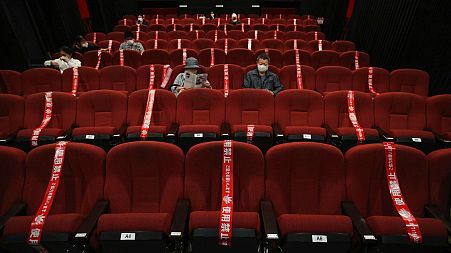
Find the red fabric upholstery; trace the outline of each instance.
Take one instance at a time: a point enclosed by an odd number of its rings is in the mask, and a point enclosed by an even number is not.
[[[427,98],[427,112],[426,110],[427,118],[427,127],[436,133],[442,135],[446,135],[448,132],[448,139],[446,140],[451,140],[449,136],[449,132],[451,132],[451,94],[446,94],[444,95],[440,95]]]
[[[128,66],[133,68],[136,69],[140,66],[141,66],[141,53],[137,51],[133,50],[125,50],[123,51],[124,61],[124,66]],[[113,54],[113,59],[112,61],[113,65],[120,65],[120,53],[121,52],[117,51]]]
[[[208,72],[208,78],[214,90],[215,89],[223,89],[224,87],[224,64],[217,64],[209,69]],[[244,78],[244,74],[243,69],[239,66],[231,64],[228,65],[229,75],[229,88],[232,89],[238,89],[242,88]]]
[[[237,48],[238,43],[237,40],[236,40],[232,38],[226,38],[222,39],[218,39],[218,40],[214,42],[214,48],[220,49],[225,51],[225,43],[227,39],[227,49],[228,51],[232,49]],[[216,65],[216,62],[215,63]]]
[[[167,40],[168,40],[168,34],[166,32],[162,31],[158,31],[158,39]],[[148,39],[155,39],[156,37],[156,35],[157,31],[150,31],[152,32],[148,32],[147,35]],[[152,47],[150,48],[153,48],[153,44]],[[150,49],[149,47],[148,49]]]
[[[240,30],[231,30],[233,31],[228,31],[227,36],[227,38],[236,40],[240,40],[246,38],[245,33],[244,33]]]
[[[250,39],[255,39],[259,40],[263,38],[262,37],[265,32],[263,31],[261,31],[257,30],[257,38],[255,38],[255,30],[250,30],[246,32],[246,36],[245,39],[249,38]],[[247,46],[246,47],[247,49]]]
[[[22,94],[22,74],[19,72],[14,71],[10,70],[0,70],[0,94],[3,93],[9,94],[20,95]]]
[[[78,92],[83,92],[91,90],[95,90],[99,89],[99,72],[95,68],[82,66],[78,68],[79,77],[78,78]],[[62,92],[72,92],[73,76],[73,68],[65,70],[62,75]]]
[[[160,49],[148,49],[143,52],[141,59],[141,63],[142,65],[155,64],[163,64],[161,65],[169,64],[169,54],[166,50]]]
[[[249,49],[248,46],[248,39],[242,39],[237,42],[237,48],[240,48]],[[251,39],[251,48],[249,48],[253,51],[260,48],[260,44],[259,40],[253,39]]]
[[[174,50],[178,49],[178,39],[172,39],[172,40],[168,42],[168,51],[170,52]],[[182,38],[180,38],[181,48],[190,48],[191,42],[192,41]],[[179,31],[180,32],[183,34],[185,32]],[[170,36],[170,33],[167,35]]]
[[[287,31],[285,34],[285,41],[293,39],[304,40],[306,39],[306,33],[301,31]]]
[[[380,93],[384,93],[389,91],[389,74],[388,70],[381,68],[373,67],[373,87],[376,92]],[[369,93],[368,80],[368,67],[364,67],[353,71],[353,90],[365,92]]]
[[[367,218],[367,223],[370,228],[376,236],[383,235],[397,235],[408,234],[404,223],[401,217],[381,216],[372,216]],[[447,231],[445,226],[440,220],[431,218],[416,218],[421,231],[422,236],[435,236],[445,238],[447,237]]]
[[[306,33],[306,39],[307,41],[311,41],[315,40],[315,31],[311,31]],[[325,34],[321,32],[317,32],[317,39],[320,40],[325,40],[326,38]]]
[[[99,47],[104,48],[108,48],[109,46],[109,40],[112,40],[112,44],[111,51],[110,53],[112,54],[117,51],[119,50],[121,43],[120,41],[123,41],[123,34],[122,36],[121,34],[122,38],[119,40],[110,39],[108,40],[104,40],[97,43]],[[95,65],[94,66],[95,68]]]
[[[339,66],[327,66],[319,68],[316,72],[316,89],[320,92],[328,92],[342,90],[348,90],[352,89],[352,71],[346,68]]]
[[[261,132],[272,133],[272,127],[267,125],[255,125],[254,131],[257,132]],[[247,125],[241,125],[237,124],[239,125],[233,125],[231,126],[231,130],[233,133],[242,132],[247,132]]]
[[[324,50],[322,51],[316,51],[311,54],[311,58],[312,66],[313,68],[318,69],[325,66],[337,66],[340,64],[339,55],[337,52],[330,50]],[[350,85],[352,84],[352,80],[349,84]]]
[[[22,73],[22,80],[23,94],[26,95],[42,92],[53,91],[61,91],[61,75],[59,71],[55,69],[47,68],[36,68],[27,70]]]
[[[199,52],[200,51],[204,49],[214,48],[214,41],[210,39],[202,38],[198,38],[200,39],[194,39],[191,44],[191,48]],[[204,65],[206,64],[201,64]]]
[[[284,64],[285,66],[290,65],[295,65],[296,63],[296,50],[288,50],[283,53],[284,60]],[[304,50],[299,50],[299,60],[301,65],[304,65],[311,66],[311,57],[309,52]]]
[[[98,222],[97,229],[97,234],[99,235],[103,232],[111,232],[113,231],[117,232],[132,231],[154,231],[168,233],[171,225],[172,217],[167,213],[120,213],[118,214],[105,214],[100,217]]]
[[[136,71],[136,90],[147,89],[149,85],[150,73],[150,65],[146,65],[139,67]],[[154,85],[154,89],[162,89],[161,85],[163,81],[163,74],[164,66],[160,64],[154,64],[155,74]],[[168,83],[166,87],[163,89],[167,89],[169,88],[170,84]]]
[[[188,23],[183,26],[183,30],[187,32],[186,34],[187,34],[191,31],[201,30],[201,26],[202,25],[193,23],[191,28],[191,23]],[[194,35],[194,38],[188,38],[188,39],[192,40],[196,38]],[[185,37],[186,39],[186,36]]]
[[[289,65],[282,68],[280,74],[280,82],[284,85],[285,89],[298,89],[297,78],[297,69],[295,65]],[[303,88],[305,89],[314,90],[315,88],[315,70],[311,67],[303,65],[301,67],[301,71],[303,83]]]
[[[350,51],[340,54],[340,65],[348,68],[352,70],[355,70],[355,56],[356,52],[358,52],[359,60],[359,67],[369,67],[370,65],[370,57],[367,53],[358,51]]]
[[[43,228],[44,232],[42,233],[74,233],[78,228],[83,220],[84,217],[77,213],[66,213],[62,214],[58,214],[50,215],[47,218]],[[21,234],[29,234],[30,226],[35,216],[15,216],[8,220],[5,226],[4,235]]]
[[[208,32],[213,31],[217,29],[217,26],[215,24],[207,23],[203,25],[202,24],[201,29],[206,33],[204,37],[206,38],[210,38],[213,40],[214,40],[214,32],[213,34],[213,38],[211,38],[211,36],[212,35],[208,36],[207,37],[207,33],[210,33]],[[218,40],[219,38],[219,33],[218,35]]]
[[[97,41],[95,42],[99,42],[107,39],[107,37],[104,33],[96,32],[96,39]],[[85,36],[86,40],[87,40],[92,42],[94,37],[94,33],[89,33]]]
[[[211,50],[210,48],[206,48],[199,51],[198,57],[199,64],[205,66],[210,66],[211,62]],[[226,55],[224,50],[215,48],[214,51],[214,63],[215,65],[219,64],[223,64],[226,63]],[[209,80],[210,80],[214,77],[209,76]]]
[[[112,90],[132,92],[136,89],[136,80],[135,71],[132,67],[124,66],[118,66],[109,66],[104,68],[99,71],[99,78],[100,76],[99,83],[100,89],[105,90]]]
[[[281,41],[283,46],[281,47],[283,48],[276,48],[283,51],[284,49],[283,41],[285,40],[285,33],[282,31],[280,31],[280,25],[279,27],[279,31],[275,30],[278,28],[276,26],[274,29],[270,29],[270,31],[265,32],[261,37],[261,39],[265,40],[268,39],[276,39]],[[280,43],[276,42],[276,44],[280,45]],[[276,38],[273,37],[277,36],[276,37]]]
[[[16,133],[19,129],[23,127],[24,113],[24,98],[16,95],[6,94],[0,94],[0,139],[3,139],[7,137]]]
[[[350,41],[342,40],[338,40],[332,43],[332,49],[338,52],[342,52],[355,51],[355,46],[354,42]]]
[[[352,223],[349,217],[345,216],[337,215],[329,215],[287,214],[283,214],[278,217],[278,222],[280,230],[282,236],[286,236],[287,234],[294,233],[304,232],[305,233],[345,233],[352,235],[353,234]]]
[[[6,214],[7,211],[11,208],[13,204],[22,201],[22,191],[24,182],[25,172],[25,164],[26,154],[21,150],[9,147],[0,146],[0,159],[2,162],[0,166],[0,174],[2,175],[0,178],[0,217]]]
[[[189,223],[189,231],[191,232],[197,228],[217,228],[219,224],[220,213],[215,211],[195,211],[191,213]],[[260,221],[258,212],[233,212],[233,219],[232,224],[234,228],[242,228],[255,229],[258,235],[260,228]]]
[[[307,34],[306,39],[307,42],[308,40],[308,45],[311,49],[313,51],[319,51],[319,40],[309,40],[309,34]],[[332,43],[326,40],[322,40],[322,50],[333,50],[332,45]]]
[[[170,65],[174,67],[183,64],[183,49],[175,49],[170,52]],[[196,51],[192,49],[186,49],[186,54],[187,54],[186,58],[193,57],[197,59],[198,57],[198,55]]]
[[[429,74],[424,71],[416,69],[398,69],[390,73],[390,91],[397,92],[406,92],[416,94],[422,96],[427,96],[429,87]]]
[[[165,32],[166,30],[165,26],[164,25],[160,23],[161,24],[153,24],[149,25],[149,26],[148,30],[151,31],[158,31]]]
[[[227,63],[232,64],[238,65],[242,67],[246,67],[250,65],[255,64],[256,60],[254,53],[250,50],[243,48],[237,48],[229,50],[226,58]]]
[[[283,66],[283,56],[282,51],[284,50],[272,49],[260,49],[256,51],[255,54],[257,56],[263,53],[266,53],[266,51],[268,51],[267,53],[269,57],[270,59],[270,65],[274,66],[278,68],[284,67]]]
[[[206,34],[203,30],[199,29],[198,29],[196,33],[196,31],[192,31],[187,33],[187,39],[194,40],[198,39],[196,38],[202,39],[200,38],[205,38],[205,34]],[[192,43],[191,48],[195,49],[194,48]],[[201,48],[198,50],[197,50],[198,52]]]
[[[172,31],[167,32],[167,35],[168,47],[171,46],[173,50],[177,48],[177,39],[185,39],[187,34],[185,31],[174,31],[170,30]],[[186,41],[182,41],[182,45],[185,43],[187,43]],[[188,46],[182,46],[182,49],[183,48],[187,48]],[[189,45],[189,41],[188,40],[188,45]],[[176,42],[171,42],[174,41]],[[171,44],[173,45],[170,45]]]
[[[209,30],[211,31],[206,31],[205,38],[210,39],[214,41],[215,39],[215,31]],[[216,30],[219,31],[217,33],[217,37],[218,41],[220,39],[226,38],[226,36],[224,32],[225,31],[220,30]],[[204,27],[203,25],[202,27]],[[216,29],[216,27],[214,28]]]
[[[96,50],[92,50],[94,51],[89,51],[84,54],[84,66],[95,68],[97,64],[98,60],[98,51]],[[101,54],[101,61],[99,66],[99,70],[100,69],[104,67],[112,65],[112,56],[110,53],[103,51]]]
[[[451,193],[451,188],[449,187],[451,184],[451,166],[448,165],[451,164],[451,149],[441,149],[443,150],[438,150],[431,153],[427,156],[429,172],[430,201],[430,202],[438,207],[440,211],[445,214],[449,212],[450,208],[451,202],[449,197]]]
[[[291,50],[295,49],[294,45],[294,41],[296,41],[296,48],[299,49],[305,50],[309,50],[309,48],[307,44],[304,40],[300,39],[287,39],[289,40],[285,40],[285,46],[286,50]]]

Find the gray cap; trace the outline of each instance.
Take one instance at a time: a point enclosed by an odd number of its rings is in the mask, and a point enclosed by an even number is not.
[[[186,59],[186,64],[184,68],[187,69],[196,69],[200,68],[198,64],[198,60],[197,59],[193,57],[190,57]]]

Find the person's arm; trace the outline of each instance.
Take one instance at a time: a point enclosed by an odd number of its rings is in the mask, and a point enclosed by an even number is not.
[[[120,49],[121,50],[125,50],[125,43],[121,43],[119,50]]]
[[[275,73],[274,76],[274,90],[272,91],[274,95],[275,95],[284,89],[284,86],[281,84],[279,79],[277,75]]]
[[[244,79],[243,86],[243,88],[251,88],[251,77],[250,73],[247,73]]]
[[[69,68],[80,67],[81,67],[81,62],[77,59],[72,58],[68,63]]]
[[[141,53],[143,53],[144,49],[141,43],[138,42],[138,51]]]
[[[180,73],[175,79],[173,84],[171,86],[171,91],[177,96],[180,92],[180,91],[183,87],[183,82],[182,77],[183,73]]]

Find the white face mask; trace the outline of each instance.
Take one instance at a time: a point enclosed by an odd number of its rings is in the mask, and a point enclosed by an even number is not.
[[[138,18],[139,23],[140,22],[143,22],[143,18]]]
[[[65,56],[61,56],[60,59],[67,62],[69,59],[69,57]]]
[[[89,46],[88,42],[86,42],[81,45],[81,46],[85,48],[87,48]]]
[[[126,44],[127,43],[129,45],[133,45],[134,44],[134,40],[127,40]]]
[[[258,71],[262,73],[267,71],[268,70],[268,66],[263,64],[259,64],[257,65]]]

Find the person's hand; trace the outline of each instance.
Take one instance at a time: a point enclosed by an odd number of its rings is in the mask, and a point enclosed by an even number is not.
[[[55,61],[52,61],[51,64],[53,67],[58,68],[59,67],[59,63]]]

